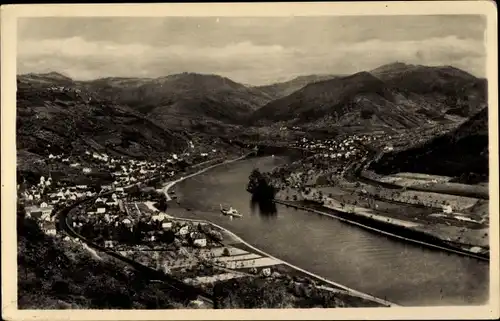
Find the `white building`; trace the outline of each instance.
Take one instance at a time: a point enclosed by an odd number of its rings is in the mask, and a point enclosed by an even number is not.
[[[170,217],[167,214],[163,213],[158,213],[160,214],[153,215],[152,218],[153,221],[162,221],[167,219]]]
[[[184,236],[182,235],[187,235],[189,232],[189,226],[183,226],[180,230],[179,228],[178,235]]]
[[[451,214],[453,211],[452,207],[449,205],[443,205],[442,208],[443,212],[447,214]]]
[[[204,238],[198,238],[193,241],[193,243],[194,245],[200,247],[206,247],[207,245],[207,240]]]
[[[172,227],[172,222],[163,222],[162,224],[162,228],[165,229],[171,229]]]

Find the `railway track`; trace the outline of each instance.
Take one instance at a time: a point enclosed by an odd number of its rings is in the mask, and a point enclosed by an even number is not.
[[[72,229],[68,222],[69,214],[75,207],[94,201],[98,196],[110,196],[114,191],[109,191],[96,196],[78,201],[56,213],[55,216],[57,217],[60,230],[64,230],[71,237],[79,239],[90,247],[106,254],[127,264],[151,280],[161,281],[166,287],[168,289],[174,292],[178,297],[180,299],[187,301],[198,300],[203,302],[208,308],[215,308],[214,302],[211,298],[211,295],[196,287],[189,285],[162,272],[151,268],[121,255],[111,250],[97,244],[85,238]]]

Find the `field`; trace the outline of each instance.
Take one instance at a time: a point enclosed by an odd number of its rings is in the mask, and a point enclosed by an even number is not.
[[[363,176],[367,177],[374,180],[385,183],[391,183],[403,187],[410,187],[414,189],[431,192],[454,194],[488,199],[489,191],[487,184],[482,184],[472,185],[449,182],[450,177],[413,173],[401,173],[392,175],[384,176],[376,174],[370,171],[363,171]]]
[[[404,191],[398,191],[375,187],[372,185],[361,183],[356,187],[351,183],[346,183],[342,182],[341,184],[343,189],[350,190],[355,190],[359,191],[364,190],[370,195],[378,196],[385,199],[412,204],[419,204],[431,207],[440,208],[446,204],[450,205],[455,211],[463,211],[468,209],[475,205],[479,200],[476,198],[428,192],[408,190]]]

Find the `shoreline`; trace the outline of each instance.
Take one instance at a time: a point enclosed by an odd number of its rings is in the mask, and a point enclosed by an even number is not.
[[[158,190],[160,190],[164,193],[167,199],[167,201],[171,201],[173,199],[168,195],[168,190],[176,184],[184,180],[200,174],[205,172],[213,168],[224,165],[229,164],[230,164],[237,161],[242,160],[252,155],[255,152],[251,152],[244,155],[234,159],[226,160],[222,161],[222,162],[211,165],[193,173],[189,174],[186,176],[182,176],[179,178],[173,181],[167,183]],[[197,164],[200,165],[202,164]]]
[[[210,224],[224,231],[230,235],[236,240],[260,254],[273,259],[291,268],[306,274],[312,277],[339,288],[355,296],[376,302],[387,307],[395,307],[400,306],[394,303],[356,290],[335,282],[327,279],[277,258],[257,248],[245,241],[234,233],[227,229],[207,220],[200,220],[179,218],[173,217],[173,219],[177,219]],[[172,200],[168,194],[168,190],[178,183],[184,180],[203,173],[215,167],[235,162],[244,159],[253,153],[251,153],[241,157],[213,165],[196,172],[180,178],[166,184],[162,189],[168,200]]]
[[[296,208],[302,210],[333,218],[349,224],[358,226],[364,229],[368,230],[402,240],[407,242],[419,244],[432,249],[439,250],[473,258],[476,259],[489,262],[489,258],[483,256],[475,255],[474,253],[464,250],[455,249],[447,247],[443,245],[438,245],[406,237],[399,235],[386,231],[379,229],[336,215],[332,213],[327,213],[323,211],[296,204],[294,204],[279,200],[275,200],[274,202],[282,205]],[[396,228],[403,228],[400,225],[392,224]],[[423,232],[415,231],[413,232],[425,234]],[[368,220],[372,220],[374,219],[366,218]],[[339,212],[333,209],[330,210]],[[386,224],[390,224],[392,223],[384,223]]]

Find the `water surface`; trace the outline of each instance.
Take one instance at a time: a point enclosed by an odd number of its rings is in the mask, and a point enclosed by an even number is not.
[[[276,215],[259,215],[258,211],[252,214],[250,203],[250,194],[245,190],[249,175],[254,168],[266,171],[288,160],[280,157],[263,157],[249,159],[218,167],[180,183],[174,187],[182,203],[194,210],[184,213],[185,217],[207,219],[230,230],[251,244],[276,257],[326,278],[363,292],[403,305],[472,305],[485,303],[488,297],[489,271],[489,263],[475,259],[424,248],[416,245],[392,239],[377,233],[368,231],[328,217],[279,205]],[[232,220],[220,214],[219,207],[220,203],[237,208],[245,217]]]

